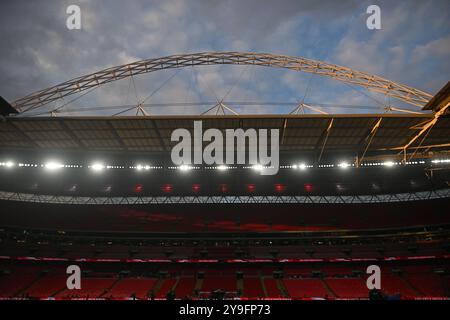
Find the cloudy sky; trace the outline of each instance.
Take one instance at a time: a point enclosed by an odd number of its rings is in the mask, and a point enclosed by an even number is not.
[[[0,95],[11,101],[43,88],[108,67],[145,59],[180,53],[208,51],[248,51],[278,53],[320,60],[369,72],[434,94],[450,79],[450,0],[365,1],[353,0],[328,1],[308,0],[275,1],[257,0],[211,0],[197,1],[167,0],[161,1],[81,0],[60,1],[52,0],[5,0],[1,2],[0,19]],[[386,104],[403,105],[387,98],[322,77],[291,71],[259,67],[226,66],[186,68],[176,73],[172,70],[157,72],[136,78],[136,91],[127,79],[105,86],[66,106],[66,111],[95,106],[131,105],[151,94],[165,82],[164,86],[152,95],[147,103],[208,102],[223,98],[229,101],[243,101],[262,102],[253,112],[284,112],[283,107],[263,104],[267,102],[306,102],[322,106],[328,112],[368,112],[382,108]],[[66,7],[75,3],[81,7],[82,30],[67,30],[66,25]],[[372,3],[381,7],[382,30],[368,30],[366,26],[366,9]],[[183,113],[195,112],[189,108],[151,107],[149,113]],[[64,103],[60,101],[46,107],[52,109]],[[243,108],[235,104],[235,109],[242,112]],[[354,110],[357,104],[366,108]],[[101,114],[112,114],[106,110]]]

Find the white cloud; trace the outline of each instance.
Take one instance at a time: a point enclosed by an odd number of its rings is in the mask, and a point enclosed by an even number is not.
[[[254,0],[242,1],[204,1],[190,2],[179,0],[151,1],[110,1],[106,2],[84,0],[80,1],[84,26],[81,32],[70,32],[65,27],[65,6],[69,0],[57,4],[43,1],[38,4],[30,1],[19,5],[9,2],[0,13],[0,27],[4,50],[0,51],[0,81],[3,85],[1,94],[10,100],[63,81],[108,67],[143,59],[187,52],[243,50],[279,53],[325,60],[376,74],[432,92],[448,80],[450,53],[449,35],[448,1],[412,1],[417,10],[403,3],[382,3],[382,32],[368,32],[365,27],[365,4],[358,1],[317,1],[313,0],[271,1]],[[290,71],[256,68],[244,74],[244,79],[232,91],[230,98],[241,100],[240,96],[247,99],[287,101],[301,98],[310,76]],[[225,95],[238,79],[244,67],[196,67],[194,88],[189,87],[189,70],[183,71],[155,96],[155,101],[182,99],[187,95],[193,100],[215,100],[210,88],[214,88],[218,97]],[[351,98],[355,93],[350,89],[346,94],[334,82],[317,80],[310,94],[311,98],[329,101],[363,103],[363,98]],[[126,99],[128,81],[97,92],[98,104],[118,104]],[[170,75],[170,70],[144,76],[148,80],[138,82],[139,92],[149,92]],[[22,24],[15,23],[20,18]]]
[[[450,59],[450,36],[446,36],[448,37],[443,37],[429,42],[423,45],[420,45],[415,48],[412,53],[412,59],[411,59],[414,64],[421,63],[426,63],[427,60],[437,59]],[[449,66],[449,60],[447,62],[444,66]]]

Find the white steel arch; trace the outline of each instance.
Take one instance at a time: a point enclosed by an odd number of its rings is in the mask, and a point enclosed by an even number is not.
[[[75,78],[65,82],[30,94],[13,102],[12,105],[20,112],[38,108],[58,99],[90,89],[108,83],[136,75],[148,73],[166,69],[170,69],[202,65],[223,65],[227,64],[238,65],[252,65],[288,69],[321,75],[349,84],[360,86],[372,91],[384,94],[417,107],[422,107],[431,99],[432,95],[414,88],[363,72],[324,62],[298,57],[274,54],[247,52],[205,52],[201,53],[182,54],[144,60],[109,68],[90,74]]]

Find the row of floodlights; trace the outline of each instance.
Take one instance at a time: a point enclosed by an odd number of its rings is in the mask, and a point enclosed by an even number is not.
[[[437,160],[432,160],[431,162],[436,164],[437,163],[450,163],[450,159],[435,159]]]
[[[51,171],[55,171],[64,168],[83,168],[82,165],[63,164],[56,161],[50,161],[44,164],[17,163],[17,164],[11,161],[0,162],[0,167],[5,167],[9,168],[17,166],[20,167],[41,167]],[[106,165],[100,162],[96,162],[87,166],[90,170],[98,172],[107,169],[134,169],[138,171],[145,171],[158,169],[162,169],[165,167],[159,166],[154,166],[143,164],[138,164],[134,166]],[[345,169],[355,167],[355,163],[343,162],[336,164],[323,164],[315,166],[310,164],[302,163],[284,166],[280,166],[280,169],[287,169],[306,170],[310,168],[332,168],[337,167],[341,169]],[[370,167],[379,166],[392,167],[404,164],[402,162],[387,161],[383,162],[362,163],[360,167]],[[182,165],[180,166],[170,166],[166,169],[174,170],[187,171],[195,169],[203,169],[199,166]],[[209,169],[223,171],[231,169],[237,169],[237,166],[217,165],[219,166],[208,166],[204,169]],[[243,169],[252,169],[256,171],[261,171],[267,167],[258,164],[251,166],[244,166]],[[407,165],[418,165],[425,164],[425,161],[421,160],[419,161],[411,161],[404,163]],[[450,163],[450,159],[439,159],[437,160],[432,160],[431,163]]]
[[[363,163],[359,165],[362,167],[369,167],[380,166],[391,167],[404,164],[400,162],[388,161],[383,162],[377,162]],[[315,167],[322,168],[332,168],[337,167],[343,169],[351,168],[357,166],[353,163],[345,162],[341,162],[337,164],[322,164]],[[280,168],[287,168],[294,169],[305,170],[309,168],[314,168],[315,166],[303,163],[295,164],[291,166],[283,166]],[[404,163],[407,165],[414,165],[425,164],[425,161],[421,160],[419,161],[411,161]],[[450,159],[445,161],[446,162],[450,162]]]

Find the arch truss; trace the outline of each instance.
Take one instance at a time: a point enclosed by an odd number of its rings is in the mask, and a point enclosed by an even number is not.
[[[162,70],[202,65],[251,65],[278,68],[282,68],[325,76],[352,85],[363,87],[371,91],[383,94],[417,107],[422,107],[431,99],[432,95],[414,88],[373,75],[345,67],[306,58],[264,53],[242,52],[205,52],[201,53],[173,55],[154,59],[149,59],[109,68],[90,74],[82,76],[34,93],[14,101],[13,105],[17,111],[22,112],[38,108],[56,100],[100,86],[104,84],[133,76]]]

